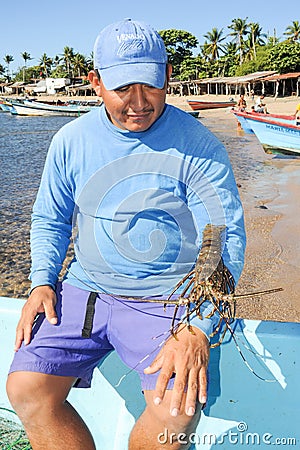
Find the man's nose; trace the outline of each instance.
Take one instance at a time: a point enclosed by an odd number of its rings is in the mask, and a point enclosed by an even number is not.
[[[135,84],[133,87],[135,88],[132,91],[131,101],[130,102],[132,107],[136,110],[141,110],[145,108],[145,107],[148,103],[143,85],[139,84]]]

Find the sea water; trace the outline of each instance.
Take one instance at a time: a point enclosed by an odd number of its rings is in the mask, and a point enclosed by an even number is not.
[[[29,243],[30,215],[39,184],[48,147],[52,137],[58,129],[59,129],[73,118],[56,116],[48,117],[30,117],[14,116],[3,111],[0,115],[0,295],[25,296],[29,287],[28,276],[30,264]]]

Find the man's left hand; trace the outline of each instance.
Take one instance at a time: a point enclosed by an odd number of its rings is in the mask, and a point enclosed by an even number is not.
[[[163,399],[169,380],[175,372],[175,379],[171,399],[170,412],[173,417],[177,416],[180,409],[185,390],[186,392],[186,398],[185,411],[187,415],[191,416],[195,414],[197,398],[201,404],[205,404],[207,400],[207,369],[209,358],[209,351],[210,345],[208,339],[200,329],[193,327],[193,333],[189,332],[186,325],[181,325],[177,332],[177,341],[172,335],[167,341],[151,365],[144,370],[144,374],[153,374],[160,370],[154,393],[154,404],[159,405]]]

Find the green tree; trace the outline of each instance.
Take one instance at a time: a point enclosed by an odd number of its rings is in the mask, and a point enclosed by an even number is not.
[[[246,75],[250,73],[257,72],[258,69],[257,68],[256,60],[247,60],[249,61],[245,61],[240,65],[236,66],[235,75],[236,76],[242,76]]]
[[[188,58],[188,57],[182,61],[180,69],[180,77],[179,75],[180,80],[189,80],[197,79],[198,75],[198,61],[196,58],[192,57]]]
[[[183,62],[186,58],[191,58],[193,55],[192,49],[196,48],[198,44],[197,38],[187,31],[174,29],[160,30],[159,33],[164,41],[166,48],[168,56],[169,61],[173,67],[173,77],[179,77],[182,70],[181,66]]]
[[[39,65],[43,74],[47,77],[49,76],[49,73],[51,69],[52,65],[53,62],[51,58],[46,55],[46,53],[44,53],[41,58],[39,62]]]
[[[232,19],[232,23],[227,27],[233,31],[230,34],[230,36],[233,36],[237,44],[240,57],[240,64],[242,64],[245,49],[245,45],[244,36],[247,36],[249,32],[248,27],[249,29],[249,25],[247,23],[247,18],[248,20],[247,16],[245,19],[238,18],[234,19]]]
[[[94,65],[93,61],[94,57],[94,53],[92,51],[91,53],[86,59],[87,68],[87,72],[91,71],[92,69],[93,71]]]
[[[265,45],[265,40],[268,36],[264,33],[262,33],[262,29],[258,23],[251,22],[249,25],[250,33],[250,44],[249,59],[256,59],[256,50],[257,46]]]
[[[234,76],[237,68],[239,64],[238,48],[236,43],[234,42],[229,42],[224,45],[224,54],[220,59],[220,64],[222,68],[221,72],[222,76]]]
[[[1,63],[0,66],[0,76],[3,75],[4,75],[5,71],[5,69]]]
[[[55,67],[55,68],[59,67],[60,63],[61,63],[62,59],[59,55],[56,55],[53,59],[53,64]]]
[[[5,54],[4,60],[7,66],[7,77],[9,81],[11,77],[10,76],[10,63],[14,61],[14,59],[12,55],[7,54],[6,56]]]
[[[25,74],[27,66],[27,61],[32,60],[31,55],[29,53],[25,52],[21,53],[21,55],[24,61],[23,74],[23,82],[25,82]]]
[[[299,41],[300,39],[300,25],[299,21],[293,21],[292,24],[287,27],[285,32],[283,34],[287,36],[289,40],[295,41]]]
[[[83,54],[77,53],[73,56],[72,62],[74,73],[77,73],[78,78],[79,77],[83,74],[87,75],[87,63],[86,59]]]
[[[213,28],[211,32],[207,32],[204,36],[207,40],[204,45],[204,51],[205,55],[210,57],[211,60],[218,60],[220,51],[223,52],[224,46],[220,43],[225,40],[225,37],[222,37],[223,33],[223,29],[219,30],[217,28]]]
[[[300,43],[293,41],[284,41],[270,48],[269,49],[268,54],[267,65],[266,70],[275,70],[281,73],[296,72],[300,72]]]
[[[53,58],[53,64],[54,68],[51,72],[51,77],[56,78],[66,78],[68,75],[66,70],[65,65],[63,62],[63,58],[61,56],[57,55]]]
[[[74,49],[71,47],[65,46],[63,50],[63,55],[62,55],[66,70],[68,76],[70,76],[72,69],[72,61],[74,57]]]

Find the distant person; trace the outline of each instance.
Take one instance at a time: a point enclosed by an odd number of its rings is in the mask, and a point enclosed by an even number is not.
[[[300,103],[299,103],[296,108],[295,116],[296,124],[296,125],[300,125]]]
[[[239,100],[237,104],[237,109],[242,112],[246,110],[247,104],[247,103],[244,97],[244,94],[241,94]]]
[[[255,112],[267,114],[267,109],[266,105],[264,101],[265,96],[264,95],[260,95],[256,101],[254,108]]]

